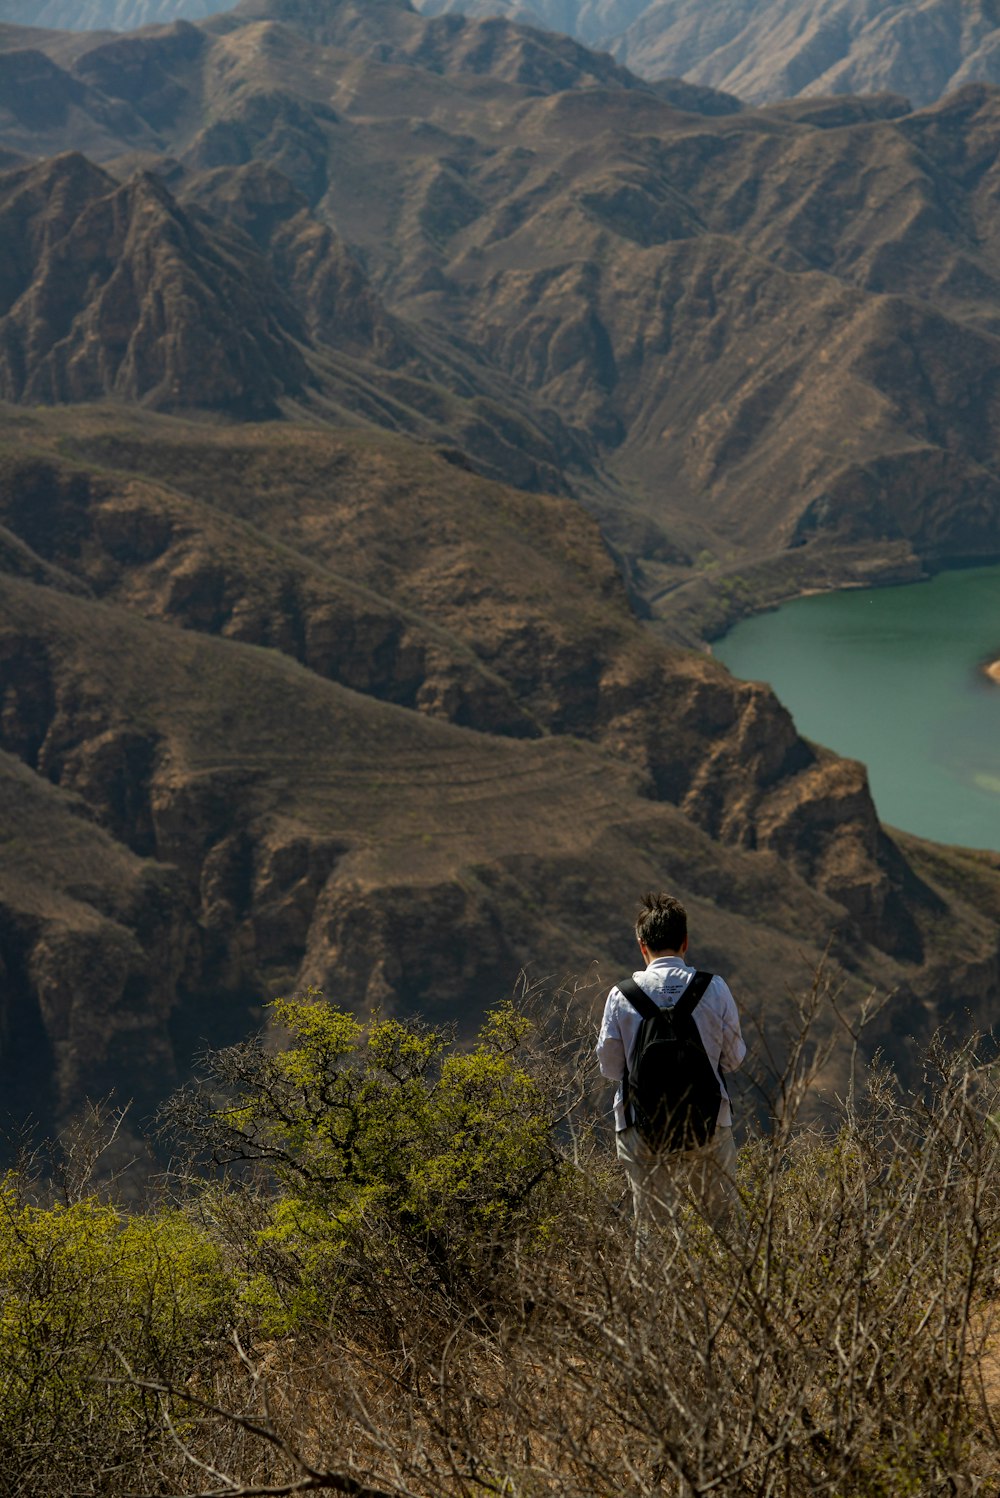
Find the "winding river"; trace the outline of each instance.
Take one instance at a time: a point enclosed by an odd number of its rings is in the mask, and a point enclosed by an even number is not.
[[[1000,662],[1000,565],[942,573],[926,582],[897,587],[846,591],[803,598],[742,622],[713,646],[715,655],[739,678],[770,682],[803,735],[867,764],[874,801],[883,822],[939,841],[1000,851],[1000,665],[990,678],[989,667]]]

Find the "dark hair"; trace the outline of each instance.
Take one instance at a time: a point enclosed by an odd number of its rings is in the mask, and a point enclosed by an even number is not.
[[[652,952],[678,951],[687,937],[687,914],[680,902],[666,893],[655,894],[651,892],[645,895],[635,925],[637,939]]]

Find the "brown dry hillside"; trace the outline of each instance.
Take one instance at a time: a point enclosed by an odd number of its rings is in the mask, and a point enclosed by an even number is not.
[[[852,576],[912,577],[923,568],[1000,553],[1000,491],[997,486],[998,266],[994,181],[1000,137],[1000,93],[979,86],[915,114],[899,98],[822,100],[727,115],[681,108],[578,45],[501,22],[421,18],[401,0],[359,7],[346,0],[250,0],[203,26],[179,25],[111,39],[13,34],[4,65],[30,71],[41,54],[123,120],[116,152],[106,141],[95,153],[124,185],[82,212],[85,225],[121,196],[123,246],[138,255],[143,239],[124,219],[125,207],[162,180],[159,210],[191,247],[186,266],[156,268],[179,324],[163,331],[180,369],[167,404],[211,404],[199,359],[184,356],[183,315],[201,325],[188,285],[224,288],[247,347],[263,351],[260,311],[280,322],[281,356],[247,363],[246,390],[324,420],[364,420],[455,445],[483,472],[537,489],[571,486],[603,523],[639,592],[680,638],[708,634],[754,602]],[[165,402],[158,366],[130,350],[123,364],[105,325],[119,300],[93,267],[74,304],[64,292],[62,361],[83,337],[102,392]],[[44,330],[29,295],[8,308],[8,393],[53,389]],[[22,153],[37,127],[12,112],[0,140]],[[71,257],[82,228],[67,214],[45,227]],[[74,143],[68,123],[38,137],[41,150]],[[43,282],[50,266],[27,259],[25,275]]]
[[[1000,18],[991,0],[712,0],[579,0],[424,0],[420,7],[427,16],[458,12],[481,17],[497,15],[570,33],[591,46],[609,51],[639,75],[649,78],[676,76],[729,91],[752,103],[802,96],[896,92],[923,106],[969,81],[1000,82]]]
[[[282,173],[259,164],[198,177],[196,193],[183,205],[157,174],[140,170],[122,185],[74,151],[0,173],[0,235],[10,252],[0,284],[0,391],[8,399],[43,403],[91,400],[110,394],[156,409],[205,410],[246,418],[275,415],[293,401],[328,419],[342,414],[466,446],[485,469],[502,471],[520,482],[560,488],[563,461],[589,468],[586,445],[549,413],[538,415],[500,372],[477,368],[462,348],[445,348],[390,316],[355,259]]]
[[[753,104],[794,97],[896,92],[922,107],[967,82],[1000,82],[1000,19],[991,0],[715,0],[709,5],[700,0],[420,0],[416,8],[427,17],[464,15],[476,19],[498,18],[570,36],[596,50],[608,52],[641,77],[723,90]],[[23,26],[125,31],[178,19],[197,21],[229,5],[197,0],[0,0],[0,20]]]
[[[515,984],[519,970],[602,985],[631,956],[622,917],[642,884],[668,881],[684,894],[697,925],[699,961],[728,968],[747,1005],[779,1029],[787,984],[803,983],[829,941],[852,994],[873,982],[897,989],[890,1025],[919,1034],[957,1003],[989,1013],[997,979],[995,928],[1000,872],[988,855],[947,854],[879,830],[861,769],[802,743],[769,691],[735,683],[707,658],[660,647],[634,619],[596,527],[570,499],[527,495],[486,481],[403,439],[280,425],[218,429],[107,408],[27,415],[6,407],[0,471],[3,550],[2,721],[7,838],[0,846],[9,1069],[46,1056],[56,1105],[115,1083],[152,1100],[204,1041],[238,1034],[275,988],[315,981],[350,1001],[453,1015],[466,1022]],[[962,963],[945,962],[944,931],[961,934]]]
[[[751,102],[796,96],[897,92],[924,106],[969,81],[1000,82],[1000,17],[992,0],[810,0],[734,0],[711,7],[699,6],[692,0],[653,0],[613,43],[615,54],[641,74],[680,73],[705,84],[729,89]]]

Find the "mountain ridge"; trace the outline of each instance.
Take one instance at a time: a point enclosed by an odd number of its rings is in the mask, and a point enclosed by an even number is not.
[[[896,386],[913,384],[904,368],[885,364],[880,348],[913,337],[958,366],[967,363],[981,384],[993,364],[997,270],[983,234],[991,218],[989,181],[964,156],[994,152],[998,114],[992,90],[971,88],[929,111],[906,115],[892,98],[845,112],[686,114],[639,85],[609,87],[584,70],[568,91],[557,73],[545,88],[491,75],[492,107],[517,121],[500,146],[467,70],[470,23],[441,28],[398,6],[410,62],[374,60],[368,35],[359,55],[332,48],[322,84],[304,49],[322,45],[291,28],[273,51],[274,33],[235,12],[218,19],[196,44],[169,30],[80,51],[72,68],[90,79],[112,64],[152,80],[157,101],[173,98],[180,115],[157,115],[165,170],[173,192],[188,203],[213,193],[218,219],[246,224],[256,210],[239,196],[281,194],[274,176],[212,177],[263,164],[289,178],[304,198],[302,266],[326,234],[330,271],[370,329],[379,304],[379,378],[408,402],[425,397],[398,376],[453,380],[509,407],[529,391],[555,449],[516,481],[552,485],[560,468],[575,467],[586,489],[595,438],[615,483],[629,491],[626,514],[617,498],[596,499],[613,536],[658,521],[645,491],[660,492],[669,475],[672,508],[692,530],[687,546],[669,529],[651,549],[681,556],[707,552],[722,564],[736,517],[724,487],[738,468],[748,513],[763,515],[764,495],[780,500],[775,519],[785,540],[814,540],[826,515],[868,508],[865,472],[877,461],[900,489],[911,487],[914,454],[926,450],[929,474],[945,468],[989,516],[994,479],[957,452],[978,438],[971,427],[936,426]],[[471,412],[458,445],[484,444],[499,477],[518,449],[540,451],[524,425],[516,442],[497,445],[499,415],[488,436]],[[839,473],[831,466],[837,438],[822,427],[846,405],[868,410]],[[475,355],[460,371],[413,353],[417,327]],[[447,79],[451,129],[431,125],[444,43],[459,60]],[[655,608],[679,577],[668,571],[637,583]],[[797,391],[820,383],[833,383],[804,421]],[[200,130],[206,84],[225,72],[227,83]],[[761,337],[771,342],[773,369],[746,374]],[[830,372],[827,328],[854,341]],[[782,472],[773,471],[760,409],[766,407]],[[334,396],[375,410],[353,379]],[[492,27],[489,58],[517,29]],[[752,297],[760,310],[743,332],[739,305]],[[281,247],[285,295],[299,275]],[[356,14],[349,6],[322,12],[338,26]],[[779,513],[791,488],[804,496],[793,514]],[[320,331],[314,299],[303,311],[314,339]],[[663,437],[675,430],[693,435],[679,450]],[[723,416],[721,444],[704,412]],[[979,544],[956,534],[953,555]],[[312,295],[300,275],[298,302]],[[123,162],[136,155],[123,137]],[[288,91],[299,76],[307,92]]]
[[[684,79],[689,86],[714,89],[753,105],[793,97],[896,93],[923,107],[968,82],[1000,83],[1000,18],[988,0],[835,0],[727,0],[708,9],[694,0],[589,0],[573,6],[562,0],[424,0],[419,12],[433,18],[462,14],[477,20],[503,20],[574,38],[589,48],[606,52],[644,79]],[[208,0],[45,0],[29,7],[25,0],[1,0],[0,23],[61,29],[127,31],[176,20],[201,21],[226,12]],[[384,0],[399,12],[412,9],[404,0]]]

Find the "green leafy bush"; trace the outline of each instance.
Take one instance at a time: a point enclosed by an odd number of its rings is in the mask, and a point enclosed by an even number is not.
[[[291,1042],[275,1055],[252,1043],[213,1056],[209,1084],[184,1094],[173,1117],[219,1160],[264,1164],[272,1186],[257,1193],[252,1238],[257,1250],[248,1263],[244,1303],[272,1333],[325,1315],[336,1296],[360,1294],[383,1274],[406,1270],[447,1296],[496,1295],[510,1246],[542,1242],[553,1227],[559,1193],[568,1184],[553,1142],[554,1102],[520,1055],[532,1025],[508,1003],[489,1014],[472,1049],[460,1050],[446,1030],[381,1018],[367,1026],[312,992],[303,999],[278,999],[272,1009]],[[233,1220],[233,1203],[214,1190],[207,1205],[210,1212]]]
[[[909,1093],[882,1067],[858,1068],[847,1096],[818,1119],[799,1116],[824,1062],[804,1021],[779,1088],[783,1106],[767,1135],[744,1143],[738,1169],[739,1209],[716,1231],[701,1217],[680,1171],[665,1219],[637,1245],[606,1133],[580,1118],[571,1137],[554,1127],[571,1079],[548,1072],[520,1021],[502,1014],[466,1055],[436,1032],[358,1023],[321,1005],[282,1010],[291,1038],[284,1056],[215,1058],[232,1100],[205,1118],[220,1154],[267,1162],[270,1182],[252,1191],[213,1190],[214,1219],[245,1252],[258,1326],[298,1333],[261,1341],[219,1377],[216,1408],[196,1415],[195,1450],[216,1453],[229,1438],[233,1457],[214,1465],[251,1490],[321,1488],[446,1497],[475,1492],[591,1498],[617,1491],[682,1498],[971,1498],[1000,1491],[997,1370],[1000,1366],[1000,1160],[996,1076],[974,1046],[933,1048],[922,1087]],[[561,1168],[548,1168],[560,1138],[572,1148]],[[248,1440],[241,1411],[265,1412]],[[438,1275],[436,1253],[446,1255],[451,1280]]]
[[[81,1473],[98,1474],[141,1464],[143,1453],[161,1440],[162,1427],[156,1398],[139,1381],[179,1380],[205,1361],[207,1344],[223,1332],[232,1308],[232,1284],[223,1271],[221,1253],[187,1217],[172,1209],[156,1217],[123,1215],[93,1198],[47,1208],[21,1201],[18,1178],[8,1174],[0,1188],[0,1467],[9,1491],[48,1491],[62,1473],[73,1474],[63,1491],[80,1491]]]

